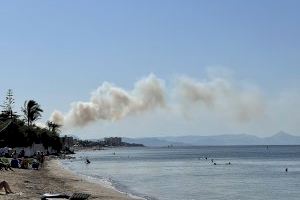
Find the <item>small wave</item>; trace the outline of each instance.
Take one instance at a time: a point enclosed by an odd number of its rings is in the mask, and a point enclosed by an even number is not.
[[[94,176],[83,174],[79,172],[77,172],[71,169],[66,162],[63,162],[59,161],[60,166],[66,170],[70,171],[76,175],[89,182],[99,184],[104,187],[126,195],[132,198],[140,200],[157,200],[156,198],[148,196],[148,195],[139,194],[131,191],[125,186],[112,179],[111,177],[106,177]]]
[[[157,200],[159,199],[150,196],[139,193],[132,191],[126,186],[123,185],[116,181],[111,178],[108,178],[109,181],[114,188],[118,191],[124,194],[128,195],[133,198],[145,200]]]

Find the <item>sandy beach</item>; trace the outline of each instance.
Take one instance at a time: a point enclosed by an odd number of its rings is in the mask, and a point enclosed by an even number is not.
[[[81,192],[91,194],[90,199],[120,200],[128,200],[133,199],[125,194],[120,193],[112,189],[104,187],[99,184],[92,183],[87,181],[67,170],[62,168],[62,167],[57,160],[48,160],[45,165],[43,169],[39,170],[14,169],[14,171],[0,171],[1,176],[0,180],[4,180],[8,182],[14,194],[10,194],[6,195],[3,189],[0,192],[0,199],[10,200],[29,199],[40,199],[42,194],[47,193],[65,193],[70,195],[75,192]]]

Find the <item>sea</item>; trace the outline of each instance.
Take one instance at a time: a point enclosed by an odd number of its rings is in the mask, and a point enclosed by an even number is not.
[[[300,146],[265,146],[210,146],[188,147],[149,147],[111,148],[104,150],[76,152],[75,159],[65,160],[62,161],[62,165],[66,168],[86,178],[117,190],[121,192],[145,199],[154,200],[237,200],[300,200]],[[90,164],[85,163],[86,158],[90,160]]]

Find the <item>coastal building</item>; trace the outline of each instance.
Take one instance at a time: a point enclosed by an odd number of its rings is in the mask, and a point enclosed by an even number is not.
[[[75,142],[74,138],[73,137],[65,136],[60,138],[62,143],[62,146],[65,147],[69,148],[74,146]]]
[[[122,144],[122,138],[120,137],[111,137],[107,138],[104,138],[104,144],[108,146],[121,146]]]

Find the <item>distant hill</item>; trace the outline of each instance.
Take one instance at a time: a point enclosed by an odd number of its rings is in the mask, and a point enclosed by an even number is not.
[[[170,145],[177,146],[188,146],[195,145],[193,146],[204,145],[300,145],[300,136],[295,136],[282,131],[272,136],[263,138],[251,135],[244,134],[232,135],[228,135],[206,136],[190,136],[168,137],[162,137],[140,138],[122,138],[124,142],[133,143],[137,143],[142,144],[146,146],[166,146]]]
[[[298,136],[291,135],[282,131],[270,137],[268,137],[264,138],[264,142],[268,144],[280,144],[285,145],[300,144],[300,137]]]

